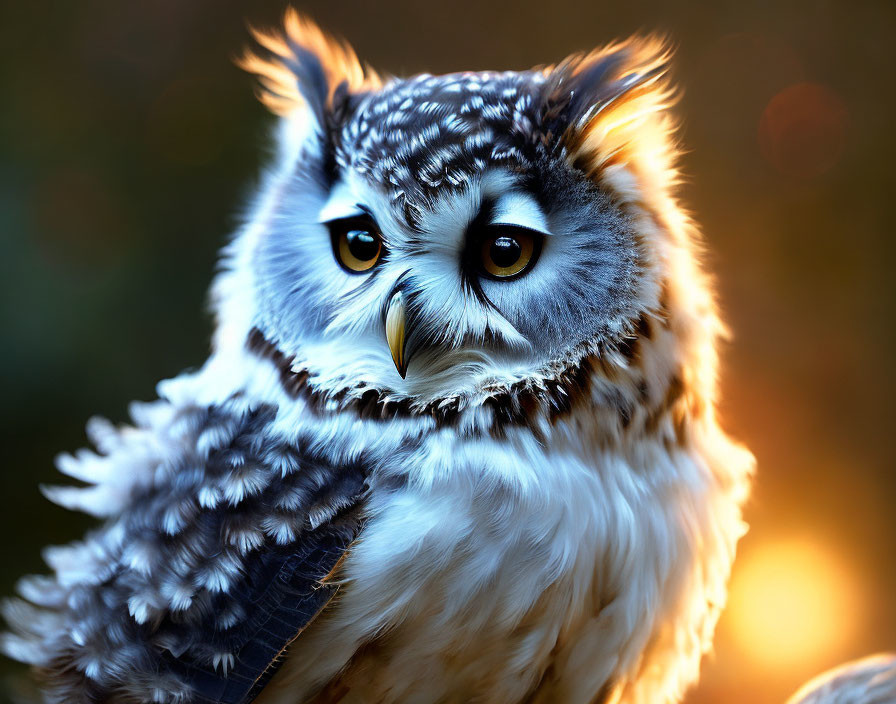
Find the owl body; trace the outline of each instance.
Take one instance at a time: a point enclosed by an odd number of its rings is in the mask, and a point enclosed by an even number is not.
[[[653,40],[634,40],[539,70],[382,80],[360,66],[352,52],[291,13],[283,34],[258,34],[265,53],[247,55],[242,64],[260,76],[263,101],[279,115],[278,156],[247,223],[226,250],[213,293],[217,323],[212,354],[202,369],[159,385],[160,401],[133,408],[134,427],[118,429],[96,421],[89,429],[99,451],[62,459],[59,468],[91,486],[50,489],[51,499],[105,520],[84,542],[47,552],[54,577],[27,581],[6,614],[17,633],[3,641],[6,652],[41,669],[50,701],[195,702],[675,702],[695,678],[724,598],[752,465],[751,455],[728,439],[715,419],[716,343],[721,331],[708,281],[698,265],[695,227],[677,206],[663,47]]]
[[[338,608],[314,622],[296,643],[285,664],[258,701],[300,703],[323,687],[325,702],[338,691],[338,701],[501,702],[592,702],[618,695],[631,702],[675,701],[693,677],[717,612],[713,595],[724,591],[724,574],[701,549],[730,550],[731,544],[716,537],[724,528],[708,516],[699,501],[726,499],[707,476],[707,468],[686,451],[670,453],[661,445],[639,447],[637,459],[613,450],[599,450],[579,436],[595,430],[569,426],[548,439],[549,450],[524,437],[498,443],[444,437],[432,439],[407,458],[409,478],[423,472],[422,485],[414,481],[370,507],[369,521],[360,543],[345,560]],[[702,499],[678,495],[679,482],[688,482]],[[506,480],[508,466],[530,480],[524,484]],[[632,519],[641,514],[654,517],[649,523]]]

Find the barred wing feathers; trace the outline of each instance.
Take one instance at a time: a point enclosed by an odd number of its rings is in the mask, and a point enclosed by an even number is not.
[[[335,466],[301,440],[281,441],[270,430],[277,411],[273,406],[253,406],[237,395],[218,406],[177,408],[165,401],[134,406],[135,427],[118,429],[103,421],[92,421],[88,430],[99,451],[60,459],[61,470],[89,484],[86,488],[51,488],[44,490],[56,503],[106,519],[81,542],[46,550],[45,557],[54,575],[24,579],[19,589],[22,598],[6,603],[5,614],[12,631],[2,637],[5,654],[40,669],[49,702],[163,702],[240,704],[252,701],[275,671],[287,647],[327,604],[339,587],[329,578],[361,529],[368,474],[363,459],[351,466]]]

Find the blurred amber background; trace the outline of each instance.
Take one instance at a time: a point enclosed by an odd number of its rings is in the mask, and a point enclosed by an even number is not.
[[[718,275],[720,298],[735,339],[724,351],[722,414],[727,427],[756,452],[759,472],[726,612],[700,685],[686,699],[692,704],[779,702],[816,671],[875,650],[896,649],[896,467],[894,463],[894,226],[896,4],[889,2],[787,2],[728,0],[688,4],[663,1],[589,2],[519,0],[513,3],[409,1],[356,4],[345,0],[298,5],[325,26],[346,36],[372,65],[393,73],[530,67],[638,30],[667,31],[679,46],[675,71],[684,91],[681,103],[688,204],[705,227],[709,264]],[[51,457],[84,444],[83,422],[95,412],[122,422],[128,400],[153,398],[155,382],[203,361],[211,327],[203,306],[217,251],[232,229],[265,160],[269,119],[252,98],[251,81],[231,64],[247,38],[245,23],[274,24],[283,11],[282,1],[160,0],[143,3],[88,0],[34,3],[5,0],[0,11],[0,232],[2,238],[3,444],[0,592],[9,594],[18,575],[41,569],[38,546],[73,538],[90,523],[42,500],[37,483],[57,481]],[[20,671],[3,660],[7,681]]]

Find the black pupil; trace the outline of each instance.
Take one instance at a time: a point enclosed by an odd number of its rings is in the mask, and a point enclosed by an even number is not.
[[[346,233],[346,237],[348,248],[352,255],[357,259],[365,262],[370,260],[377,256],[380,247],[378,238],[370,232],[365,230],[351,230]]]
[[[496,267],[503,268],[511,268],[520,258],[522,253],[522,249],[519,243],[512,237],[503,236],[495,239],[490,248],[490,256]]]

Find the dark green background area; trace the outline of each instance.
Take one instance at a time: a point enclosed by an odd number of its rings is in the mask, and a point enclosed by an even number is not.
[[[852,576],[863,606],[854,613],[858,631],[826,659],[784,672],[763,672],[741,655],[723,620],[714,657],[689,702],[776,702],[817,670],[878,649],[896,649],[896,464],[894,460],[894,194],[894,136],[896,4],[863,2],[538,2],[523,0],[506,4],[479,2],[322,2],[297,6],[353,44],[361,57],[386,73],[529,67],[641,30],[667,31],[679,47],[675,75],[685,91],[677,112],[683,120],[685,200],[704,227],[708,265],[717,275],[722,306],[735,338],[724,350],[721,412],[725,426],[755,450],[760,475],[747,515],[753,529],[741,546],[744,554],[787,536],[811,536],[839,559]],[[60,481],[51,458],[84,445],[83,423],[94,413],[124,422],[129,400],[153,398],[155,383],[205,359],[211,327],[204,305],[218,250],[233,229],[266,160],[272,120],[252,98],[252,81],[231,63],[249,39],[245,23],[275,25],[285,5],[278,1],[193,0],[38,2],[4,0],[0,16],[0,284],[3,451],[0,473],[0,593],[8,594],[22,573],[42,570],[39,547],[75,538],[90,523],[43,501],[36,486]],[[789,86],[807,82],[821,86],[842,110],[819,116],[817,106],[801,106],[770,152],[758,135],[770,101]],[[19,671],[2,660],[3,673]]]

